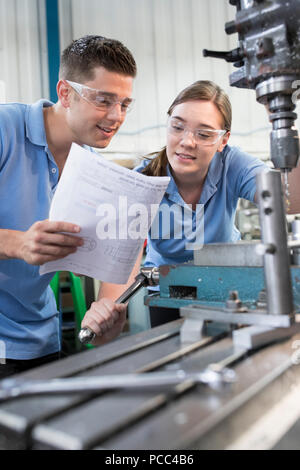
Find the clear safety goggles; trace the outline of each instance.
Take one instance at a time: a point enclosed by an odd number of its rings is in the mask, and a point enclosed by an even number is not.
[[[181,121],[175,118],[171,118],[168,120],[168,124],[167,128],[170,134],[177,136],[181,138],[188,133],[192,134],[195,142],[200,145],[204,146],[208,146],[216,144],[222,136],[223,136],[229,131],[225,130],[198,129],[193,130],[184,125]]]
[[[102,110],[108,110],[117,104],[120,104],[122,113],[128,113],[132,108],[135,100],[130,98],[126,98],[121,101],[113,94],[108,92],[104,92],[69,80],[65,80],[82,98],[91,104],[98,108]]]

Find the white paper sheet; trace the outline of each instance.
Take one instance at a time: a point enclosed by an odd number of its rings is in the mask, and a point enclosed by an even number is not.
[[[166,177],[149,177],[134,171],[129,170],[106,160],[101,156],[84,149],[76,144],[73,144],[52,202],[49,216],[49,220],[66,221],[79,225],[81,229],[79,236],[84,238],[85,242],[83,246],[78,248],[76,252],[60,260],[47,263],[40,267],[40,274],[57,271],[70,271],[104,281],[120,284],[126,284],[137,257],[169,182],[170,178]]]

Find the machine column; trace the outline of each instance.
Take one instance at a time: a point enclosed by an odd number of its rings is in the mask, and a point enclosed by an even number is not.
[[[265,248],[264,255],[264,269],[265,285],[267,293],[267,303],[268,313],[274,315],[293,315],[293,301],[292,286],[290,270],[290,259],[287,241],[286,221],[281,182],[281,175],[279,171],[272,170],[267,172],[263,172],[257,175],[257,189],[262,239]]]

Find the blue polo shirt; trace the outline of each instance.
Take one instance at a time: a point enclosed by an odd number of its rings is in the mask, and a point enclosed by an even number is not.
[[[0,229],[7,229],[25,231],[36,221],[48,218],[50,204],[59,178],[59,170],[47,145],[42,108],[53,104],[45,100],[41,100],[33,105],[17,104],[0,104]],[[56,352],[60,349],[59,319],[54,296],[49,284],[53,274],[39,275],[39,266],[32,266],[21,260],[16,259],[0,260],[0,340],[5,342],[6,358],[17,359],[30,359],[44,356]]]
[[[240,233],[234,224],[236,210],[239,197],[253,202],[256,189],[256,173],[269,169],[262,161],[242,151],[236,147],[226,145],[222,152],[217,152],[211,161],[205,181],[197,210],[189,209],[179,193],[178,189],[168,165],[167,174],[171,179],[148,237],[145,266],[160,266],[166,264],[180,264],[193,259],[193,249],[189,249],[204,244],[220,242],[234,242],[240,239]],[[135,170],[141,172],[150,160],[144,160]],[[173,210],[165,211],[161,208],[165,205]],[[196,229],[202,223],[203,232]],[[164,216],[171,218],[164,224]],[[182,225],[178,230],[178,224]],[[157,227],[154,231],[153,226]]]

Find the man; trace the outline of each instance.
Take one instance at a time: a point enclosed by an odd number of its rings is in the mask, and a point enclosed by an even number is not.
[[[51,201],[64,166],[72,143],[105,149],[121,126],[132,103],[131,97],[133,80],[136,75],[136,64],[129,50],[118,41],[96,36],[85,36],[71,44],[62,54],[59,78],[57,86],[58,102],[54,104],[42,99],[33,105],[15,104],[0,105],[0,331],[1,351],[5,350],[6,364],[0,364],[0,378],[32,367],[56,358],[60,348],[58,315],[53,294],[49,285],[52,275],[39,276],[39,266],[46,262],[62,258],[75,251],[83,242],[80,236],[80,228],[70,223],[47,220]],[[90,326],[103,334],[96,344],[103,344],[119,334],[125,322],[125,306],[115,304],[107,298],[91,305],[92,319]]]

